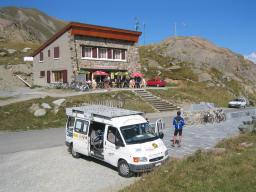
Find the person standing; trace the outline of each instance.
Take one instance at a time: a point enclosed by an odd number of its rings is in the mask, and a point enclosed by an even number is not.
[[[173,121],[173,125],[175,129],[174,131],[173,142],[172,147],[175,147],[176,142],[177,138],[176,138],[179,133],[178,146],[179,147],[181,146],[182,132],[183,128],[185,124],[185,122],[183,118],[181,116],[181,112],[179,111],[178,110],[177,115],[178,116],[174,117]]]

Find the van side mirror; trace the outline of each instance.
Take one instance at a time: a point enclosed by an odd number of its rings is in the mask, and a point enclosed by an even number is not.
[[[118,139],[119,140],[115,140],[115,143],[116,147],[124,147],[124,142],[123,144],[122,140]]]
[[[163,132],[159,132],[159,138],[162,139],[163,139],[164,135],[164,133]]]

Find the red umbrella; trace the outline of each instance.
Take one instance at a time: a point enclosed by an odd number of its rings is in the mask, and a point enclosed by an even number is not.
[[[143,77],[143,74],[139,72],[135,72],[130,75],[133,77]]]
[[[103,71],[96,71],[92,74],[94,75],[97,76],[95,75],[102,76],[108,76],[109,74]]]

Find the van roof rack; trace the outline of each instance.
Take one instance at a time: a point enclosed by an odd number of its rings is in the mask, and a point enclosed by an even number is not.
[[[110,119],[112,118],[124,116],[135,115],[142,115],[143,113],[144,112],[130,110],[112,107],[101,105],[86,105],[84,106],[76,107],[66,108],[66,114],[70,116],[74,116],[75,114],[79,114],[83,115],[87,117],[101,117]]]

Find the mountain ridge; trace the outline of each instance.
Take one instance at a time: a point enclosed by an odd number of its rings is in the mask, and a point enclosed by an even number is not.
[[[59,30],[65,26],[66,22],[47,15],[41,11],[33,8],[4,7],[0,7],[0,64],[14,64],[23,63],[23,57],[28,56],[37,48]],[[32,48],[27,51],[23,52],[24,48]]]
[[[49,16],[42,12],[36,9],[11,7],[2,7],[0,10],[0,21],[1,25],[0,30],[0,35],[1,39],[5,39],[7,41],[12,41],[17,35],[19,40],[25,42],[29,41],[34,42],[42,43],[64,26],[67,23],[53,17]]]
[[[251,61],[247,60],[240,54],[234,52],[229,49],[220,47],[205,39],[196,36],[188,37],[181,37],[170,37],[156,44],[141,46],[140,49],[140,55],[143,72],[152,77],[159,75],[165,78],[178,79],[187,79],[195,81],[208,83],[209,86],[217,86],[229,87],[232,81],[232,86],[242,88],[251,93],[255,92],[256,74],[256,66]]]

